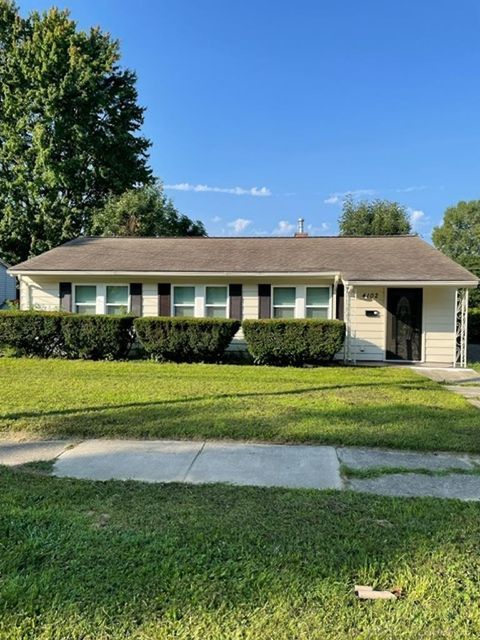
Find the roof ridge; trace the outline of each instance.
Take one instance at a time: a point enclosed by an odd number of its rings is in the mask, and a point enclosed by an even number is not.
[[[79,236],[63,244],[68,244],[80,240],[178,240],[182,239],[189,240],[286,240],[336,239],[334,240],[345,239],[387,239],[410,238],[416,238],[424,240],[416,234],[398,234],[396,235],[365,235],[353,236],[331,235],[310,235],[300,238],[293,236]]]

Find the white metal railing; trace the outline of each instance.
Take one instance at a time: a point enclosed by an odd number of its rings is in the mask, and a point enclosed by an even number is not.
[[[468,289],[462,288],[456,289],[455,334],[455,367],[465,367],[467,363],[467,344],[468,340],[467,336],[468,322]]]

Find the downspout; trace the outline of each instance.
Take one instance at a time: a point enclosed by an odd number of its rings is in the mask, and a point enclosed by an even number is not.
[[[346,281],[342,280],[344,285],[344,308],[345,334],[345,339],[344,358],[346,362],[355,362],[352,356],[352,346],[351,309],[351,298],[353,290],[353,286]]]

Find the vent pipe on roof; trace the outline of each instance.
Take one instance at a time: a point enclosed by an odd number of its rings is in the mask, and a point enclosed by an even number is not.
[[[303,218],[299,218],[297,222],[297,230],[294,237],[299,238],[308,237],[308,232],[307,234],[304,230],[304,220]]]

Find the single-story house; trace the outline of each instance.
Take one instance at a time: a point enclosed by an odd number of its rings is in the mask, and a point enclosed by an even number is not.
[[[4,305],[6,301],[15,300],[17,296],[16,285],[16,280],[13,276],[8,273],[8,265],[0,258],[0,309]]]
[[[479,285],[474,275],[416,236],[364,237],[311,237],[299,232],[295,237],[129,238],[80,237],[11,268],[9,272],[19,278],[21,309],[63,310],[78,313],[116,314],[128,312],[145,316],[177,316],[249,318],[338,318],[346,322],[346,342],[342,356],[348,361],[404,361],[464,365],[466,361],[466,340],[468,289]],[[241,331],[234,341],[236,348],[244,348]]]

